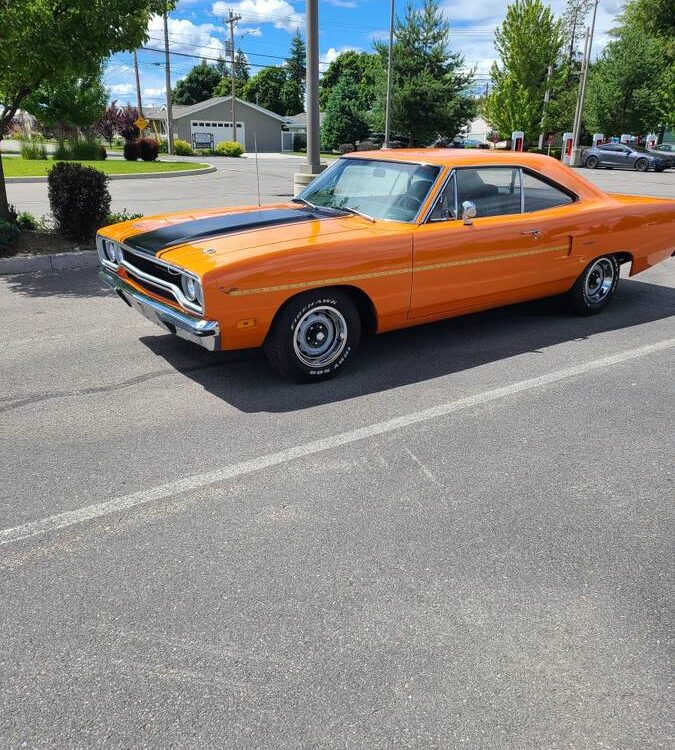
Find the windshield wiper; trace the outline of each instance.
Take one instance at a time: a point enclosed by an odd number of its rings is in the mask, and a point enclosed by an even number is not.
[[[302,203],[303,203],[309,207],[314,209],[318,209],[323,208],[311,202],[304,198],[299,197],[295,197],[291,199],[291,202]]]
[[[334,206],[332,207],[338,210],[343,211],[359,216],[371,222],[371,223],[375,223],[376,219],[364,213],[353,207],[344,205],[345,206]]]

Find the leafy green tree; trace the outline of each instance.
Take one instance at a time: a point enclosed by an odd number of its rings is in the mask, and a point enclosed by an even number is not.
[[[395,39],[393,48],[394,70],[391,125],[393,131],[407,134],[409,145],[429,144],[438,134],[453,136],[468,124],[475,111],[475,101],[470,95],[469,90],[474,74],[462,72],[465,62],[461,54],[449,52],[450,28],[442,13],[438,0],[424,0],[422,7],[418,9],[412,3],[408,4],[403,20],[396,18]],[[380,86],[373,108],[372,121],[375,129],[384,130],[386,86]],[[382,60],[382,67],[386,68],[387,44],[376,42],[375,47]]]
[[[306,51],[305,44],[299,30],[297,30],[291,41],[289,56],[286,60],[286,67],[289,79],[297,84],[298,89],[300,93],[299,99],[304,99],[306,80]]]
[[[271,66],[262,69],[248,80],[243,90],[243,98],[262,107],[281,115],[291,115],[304,111],[297,82],[289,79],[286,70],[280,67]]]
[[[40,86],[57,86],[60,82],[87,75],[95,62],[104,60],[114,53],[139,47],[147,40],[149,17],[173,6],[170,0],[44,0],[0,0],[0,140],[4,137],[16,112]],[[0,158],[0,218],[9,218],[9,213],[2,163]]]
[[[235,59],[235,92],[237,97],[242,97],[244,88],[250,77],[248,61],[241,49],[236,52]],[[213,92],[213,96],[227,96],[231,95],[231,81],[229,69],[226,68],[223,76]]]
[[[550,7],[544,6],[541,0],[516,0],[507,9],[505,20],[495,33],[495,46],[501,61],[494,63],[491,72],[492,88],[485,100],[483,109],[486,120],[503,137],[509,137],[514,130],[524,130],[526,140],[535,140],[540,132],[544,95],[548,85],[553,90],[560,90],[564,84],[559,63],[564,42],[564,25],[562,19],[555,19]],[[547,83],[547,71],[549,66],[554,66],[554,73]]]
[[[76,129],[89,130],[102,116],[106,109],[108,94],[102,82],[103,70],[103,62],[97,62],[92,68],[91,72],[63,79],[57,83],[45,82],[25,100],[22,108],[34,116],[42,126],[65,133]]]
[[[379,90],[385,82],[385,72],[381,55],[377,53],[358,52],[353,50],[348,50],[339,54],[335,60],[330,63],[320,80],[319,92],[320,108],[325,109],[333,89],[341,82],[350,88],[350,99],[358,101],[362,111],[368,111],[372,109]]]
[[[243,94],[244,99],[279,114],[285,114],[285,106],[282,95],[282,90],[287,79],[285,70],[275,66],[271,66],[262,69],[250,78],[244,87]]]
[[[222,77],[216,66],[211,66],[204,60],[191,69],[185,77],[177,82],[173,91],[173,103],[179,105],[191,105],[213,98],[216,87],[220,84]]]
[[[663,62],[659,55],[660,47],[656,39],[645,36],[642,31],[631,26],[624,26],[613,40],[609,42],[591,72],[588,83],[585,110],[585,122],[588,129],[610,134],[632,133],[643,134],[657,129],[662,122],[660,83],[663,75]]]
[[[345,80],[333,87],[325,109],[325,115],[321,130],[321,144],[323,150],[336,150],[341,143],[354,143],[365,138],[369,132],[369,126],[358,101],[352,97],[353,89],[349,81]]]

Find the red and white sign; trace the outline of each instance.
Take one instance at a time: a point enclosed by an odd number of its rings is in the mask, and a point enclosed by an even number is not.
[[[524,131],[514,131],[512,134],[512,150],[519,151],[523,151],[524,143]]]

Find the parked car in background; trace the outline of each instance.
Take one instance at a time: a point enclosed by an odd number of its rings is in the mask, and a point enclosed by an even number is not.
[[[675,143],[663,143],[656,146],[651,150],[656,152],[660,155],[665,154],[672,156],[675,160]]]
[[[620,143],[610,143],[585,149],[582,154],[581,162],[582,166],[592,169],[600,167],[632,169],[643,172],[647,172],[651,169],[657,172],[661,172],[668,168],[673,166],[673,159],[666,154],[647,150],[641,147]]]

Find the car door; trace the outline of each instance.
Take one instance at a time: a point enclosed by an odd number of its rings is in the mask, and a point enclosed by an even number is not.
[[[574,222],[574,196],[519,167],[468,167],[454,170],[441,190],[430,212],[414,231],[413,282],[409,318],[414,320],[441,316],[464,310],[483,309],[561,291],[574,272],[570,255]],[[466,199],[476,205],[476,217],[467,225],[460,217],[462,203]]]

